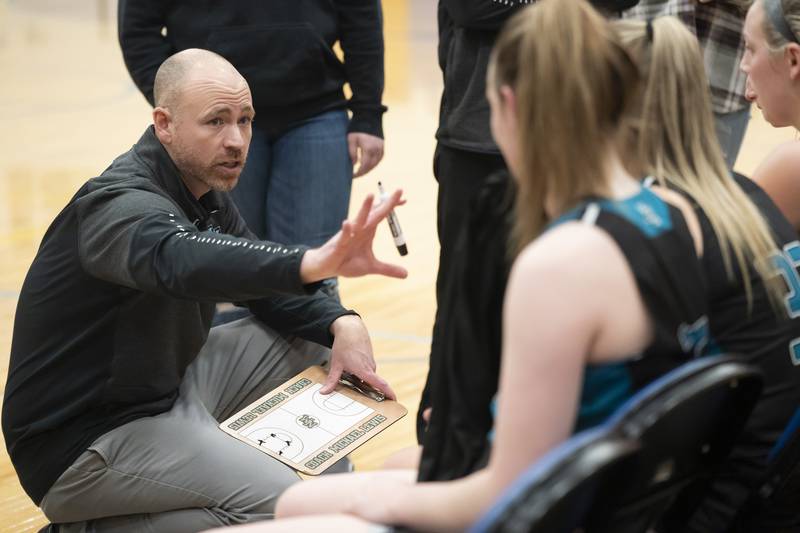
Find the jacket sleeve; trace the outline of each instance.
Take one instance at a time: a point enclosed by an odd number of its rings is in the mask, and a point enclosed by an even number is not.
[[[384,85],[384,48],[381,5],[379,0],[336,0],[339,17],[339,34],[341,47],[344,54],[344,68],[352,93],[348,106],[353,113],[349,128],[349,132],[363,132],[383,138],[382,115],[387,109],[381,102]]]
[[[174,297],[208,301],[244,301],[278,293],[306,295],[306,288],[301,282],[299,273],[300,261],[307,248],[300,246],[288,246],[199,230],[168,200],[157,194],[137,189],[94,191],[76,201],[78,217],[78,246],[82,266],[89,274],[107,281],[146,292],[164,293]]]
[[[322,282],[305,285],[308,295],[298,295],[274,293],[264,297],[238,303],[248,307],[252,313],[264,323],[281,332],[290,333],[325,346],[332,346],[333,338],[330,329],[331,324],[338,318],[345,315],[356,315],[355,311],[345,309],[335,300],[318,290]],[[254,240],[258,238],[249,229],[233,203],[228,203],[225,207],[225,229],[233,235]]]
[[[154,105],[153,88],[155,76],[159,67],[174,51],[170,43],[162,32],[165,26],[169,2],[162,0],[119,0],[118,9],[118,36],[125,64],[135,84],[151,105]]]
[[[294,334],[302,338],[328,347],[332,346],[334,338],[330,331],[331,324],[338,318],[345,315],[357,315],[355,311],[345,309],[332,298],[319,290],[312,295],[302,296],[293,296],[280,293],[244,303],[257,318],[277,331]]]
[[[463,28],[495,31],[500,29],[508,18],[521,9],[532,3],[532,0],[512,0],[508,1],[492,0],[439,0],[444,6],[455,25]]]

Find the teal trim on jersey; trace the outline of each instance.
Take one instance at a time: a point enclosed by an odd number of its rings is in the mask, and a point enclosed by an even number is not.
[[[626,360],[617,363],[587,365],[585,369],[577,420],[573,433],[601,424],[619,407],[633,395],[632,383]],[[495,395],[490,405],[490,410],[495,421],[497,414],[497,399]],[[493,442],[495,432],[493,427],[487,435],[489,442]]]
[[[626,362],[622,361],[614,363],[587,365],[585,369],[577,420],[575,425],[574,432],[595,426],[603,422],[619,407],[632,396],[633,392],[631,377]]]
[[[549,230],[559,225],[567,222],[580,220],[583,215],[584,209],[594,201],[588,201],[583,203],[582,203],[576,207],[571,209],[556,219],[547,224],[544,231]]]
[[[496,420],[497,416],[497,396],[495,395],[490,403],[490,410],[493,420]],[[494,422],[493,425],[487,436],[488,441],[493,444],[494,437],[495,435]]]
[[[646,235],[652,238],[672,229],[672,222],[667,204],[657,195],[643,186],[638,193],[624,199],[618,200],[603,199],[585,202],[569,211],[549,224],[547,230],[562,223],[580,219],[586,207],[594,202],[603,210],[612,212],[634,224]]]

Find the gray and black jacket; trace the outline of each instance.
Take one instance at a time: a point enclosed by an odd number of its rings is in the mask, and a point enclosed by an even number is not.
[[[49,227],[23,284],[16,312],[9,371],[2,414],[2,427],[9,453],[26,493],[38,504],[54,482],[97,437],[129,421],[169,410],[176,399],[181,379],[208,336],[216,301],[244,302],[258,318],[279,331],[331,346],[330,324],[340,316],[351,313],[300,280],[299,267],[306,248],[255,240],[226,194],[213,191],[196,200],[184,185],[174,164],[150,127],[132,149],[115,160],[110,167],[82,187]]]

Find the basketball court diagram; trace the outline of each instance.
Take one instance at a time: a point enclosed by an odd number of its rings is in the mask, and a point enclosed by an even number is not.
[[[291,460],[301,454],[303,450],[302,440],[297,436],[282,429],[272,427],[258,427],[260,428],[251,429],[246,432],[245,436],[257,444]]]
[[[315,390],[313,397],[314,404],[325,412],[339,416],[349,417],[354,416],[365,416],[372,411],[370,408],[346,396],[339,393],[324,395]]]
[[[316,451],[362,420],[376,412],[371,408],[338,392],[326,395],[320,394],[321,384],[317,383],[261,418],[239,433],[257,446],[267,449],[295,463],[302,463]]]

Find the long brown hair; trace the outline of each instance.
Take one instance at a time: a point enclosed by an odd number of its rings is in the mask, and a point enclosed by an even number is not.
[[[649,33],[645,22],[629,20],[615,21],[612,25],[637,62],[645,80],[639,113],[630,132],[631,152],[642,171],[651,175],[662,185],[671,185],[689,194],[707,216],[719,243],[727,275],[732,278],[732,257],[737,262],[749,302],[752,302],[752,289],[749,274],[751,264],[763,280],[774,303],[780,302],[784,290],[768,259],[778,251],[771,231],[756,207],[734,181],[727,167],[717,139],[706,75],[697,38],[675,17],[659,17],[653,21]]]
[[[584,0],[541,0],[512,17],[498,38],[490,62],[487,78],[488,90],[498,91],[501,86],[509,86],[516,94],[520,153],[521,157],[515,211],[515,223],[512,233],[512,247],[516,253],[538,235],[547,221],[543,201],[548,200],[556,211],[562,212],[587,196],[608,194],[608,186],[605,174],[609,151],[615,147],[625,112],[639,86],[637,69],[604,18]]]

